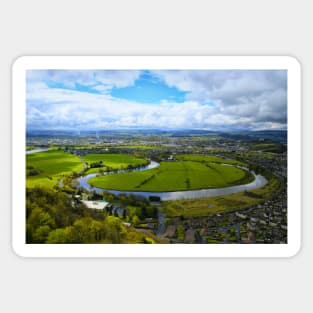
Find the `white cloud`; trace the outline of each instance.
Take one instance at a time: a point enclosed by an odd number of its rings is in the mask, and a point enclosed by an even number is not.
[[[111,97],[107,91],[113,87],[123,87],[133,85],[140,75],[140,71],[30,71],[27,76],[27,124],[28,128],[64,129],[68,128],[91,129],[103,129],[127,127],[164,128],[195,128],[216,129],[220,130],[230,128],[262,129],[267,128],[284,128],[286,124],[287,108],[286,73],[279,71],[156,71],[152,72],[165,81],[169,85],[188,92],[185,103],[177,103],[165,100],[159,105],[140,103],[118,99]],[[46,81],[52,81],[70,87],[77,82],[85,86],[90,86],[102,93],[96,94],[61,88],[49,88]]]
[[[186,98],[190,101],[194,101],[201,104],[208,103],[214,103],[218,107],[219,117],[221,121],[224,119],[223,115],[228,115],[232,125],[235,120],[240,124],[242,120],[249,120],[253,123],[262,122],[267,124],[271,122],[280,124],[283,128],[287,121],[287,71],[281,70],[233,70],[195,71],[191,70],[175,71],[155,71],[154,73],[163,80],[170,86],[175,87],[183,91],[188,92]]]
[[[102,83],[103,85],[117,87],[121,87],[132,86],[139,77],[140,75],[140,71],[138,70],[125,71],[121,70],[108,70],[104,71],[98,70],[99,71],[95,71],[95,80]]]
[[[49,84],[60,84],[65,87],[70,88],[75,88],[77,84],[91,87],[96,90],[101,91],[105,91],[114,87],[124,87],[133,85],[140,75],[140,71],[138,70],[127,71],[121,70],[31,70],[27,72],[27,80],[28,84],[37,83],[39,82]]]

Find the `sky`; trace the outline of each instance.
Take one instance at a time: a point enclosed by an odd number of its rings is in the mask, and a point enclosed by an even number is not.
[[[26,74],[26,114],[27,130],[102,130],[135,128],[154,129],[203,129],[217,131],[287,129],[287,70],[281,70],[28,70]]]

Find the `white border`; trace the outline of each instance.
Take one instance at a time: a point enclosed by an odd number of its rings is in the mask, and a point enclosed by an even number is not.
[[[299,252],[301,245],[301,117],[301,66],[295,58],[285,56],[145,56],[24,56],[17,59],[13,64],[12,127],[12,210],[12,241],[13,249],[17,255],[25,257],[288,257],[293,256]],[[205,245],[195,244],[190,245],[184,244],[167,245],[163,244],[154,245],[126,244],[85,244],[81,245],[67,244],[25,244],[25,134],[26,112],[26,73],[27,69],[274,69],[288,69],[288,244],[254,244],[250,245],[238,244],[209,244]]]

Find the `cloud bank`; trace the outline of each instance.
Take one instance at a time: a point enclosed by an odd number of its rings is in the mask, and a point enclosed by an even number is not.
[[[287,70],[189,70],[185,71],[171,70],[149,71],[149,75],[154,78],[160,84],[175,88],[184,94],[184,101],[177,103],[172,101],[170,96],[156,103],[145,103],[131,99],[121,99],[111,95],[111,89],[135,86],[143,78],[143,72],[132,70],[125,71],[87,70],[82,71],[64,70],[45,71],[41,70],[27,71],[27,107],[26,116],[28,129],[77,129],[81,130],[130,128],[134,127],[151,128],[184,128],[218,130],[241,129],[255,130],[262,129],[285,129],[287,125]],[[141,88],[140,92],[146,92]]]

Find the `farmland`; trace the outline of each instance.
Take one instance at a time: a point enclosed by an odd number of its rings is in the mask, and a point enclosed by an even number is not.
[[[64,175],[68,175],[74,172],[78,172],[83,169],[83,165],[79,157],[72,155],[72,154],[57,150],[49,150],[49,151],[37,153],[26,155],[26,186],[29,187],[39,186],[42,187],[52,187],[57,184],[58,180]]]
[[[90,179],[89,183],[97,187],[118,190],[145,191],[156,191],[160,192],[164,191],[191,190],[207,188],[217,188],[239,184],[248,182],[253,180],[253,176],[249,173],[239,168],[213,163],[208,163],[204,164],[199,162],[187,161],[179,161],[177,162],[161,162],[160,167],[148,171],[127,173],[113,175],[101,176]]]

